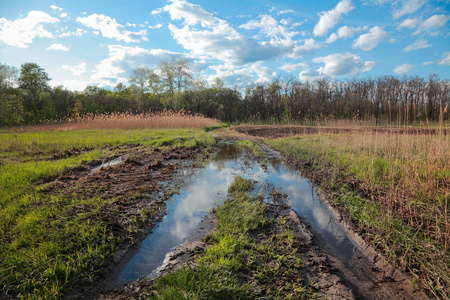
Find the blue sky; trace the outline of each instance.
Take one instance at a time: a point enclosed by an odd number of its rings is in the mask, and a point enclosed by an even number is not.
[[[303,81],[316,79],[324,76],[344,80],[348,78],[387,75],[416,75],[424,77],[436,72],[442,79],[450,79],[450,1],[411,0],[273,1],[240,0],[222,1],[198,0],[140,0],[94,1],[0,0],[0,62],[20,68],[23,62],[36,62],[47,71],[52,79],[51,86],[61,85],[74,90],[82,90],[88,85],[112,88],[120,82],[126,84],[133,69],[145,65],[153,69],[163,60],[174,58],[187,58],[195,74],[212,83],[218,76],[229,86],[242,86],[254,82],[267,82],[278,76],[292,76]]]

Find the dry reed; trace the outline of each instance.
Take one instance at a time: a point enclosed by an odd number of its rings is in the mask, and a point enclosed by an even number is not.
[[[37,126],[32,126],[31,129],[40,131],[51,130],[66,130],[89,129],[128,129],[151,128],[197,128],[221,125],[218,120],[205,117],[199,114],[191,114],[186,111],[181,111],[175,112],[166,110],[161,112],[150,112],[138,114],[126,113],[116,113],[100,115],[95,115],[91,114],[81,115],[61,121],[51,121],[45,122]]]

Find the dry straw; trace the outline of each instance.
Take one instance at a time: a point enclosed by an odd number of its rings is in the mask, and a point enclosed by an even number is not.
[[[161,112],[148,112],[139,114],[125,113],[116,113],[100,115],[95,115],[91,114],[81,115],[62,121],[48,121],[32,129],[41,130],[65,130],[88,129],[127,129],[150,128],[195,128],[221,125],[219,121],[215,119],[205,117],[199,114],[192,114],[184,110],[176,112],[166,110]]]

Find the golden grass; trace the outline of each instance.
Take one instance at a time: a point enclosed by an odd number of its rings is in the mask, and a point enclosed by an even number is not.
[[[128,129],[151,128],[195,128],[215,126],[221,125],[218,120],[205,117],[199,114],[192,115],[185,111],[174,112],[172,111],[164,111],[156,113],[150,112],[138,114],[124,113],[116,113],[101,115],[96,115],[90,114],[79,116],[62,121],[50,121],[37,126],[32,126],[31,130],[65,130],[88,129]]]

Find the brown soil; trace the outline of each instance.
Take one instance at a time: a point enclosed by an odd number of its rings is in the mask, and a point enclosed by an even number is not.
[[[446,135],[450,133],[448,129],[442,129],[442,132],[438,129],[418,128],[372,128],[368,127],[354,128],[339,128],[317,127],[289,126],[257,126],[248,125],[233,127],[230,129],[238,133],[265,139],[273,139],[299,135],[307,135],[323,133],[335,134],[356,132],[379,133],[402,134],[407,134],[434,135],[440,133]]]
[[[205,147],[171,149],[143,149],[137,145],[130,145],[119,149],[120,156],[110,158],[110,161],[118,158],[122,161],[115,166],[100,167],[102,162],[92,162],[71,170],[55,178],[49,178],[44,181],[36,183],[51,194],[63,194],[72,198],[89,198],[100,197],[110,202],[102,208],[98,215],[107,225],[110,233],[124,241],[118,249],[109,266],[104,272],[106,277],[132,252],[134,247],[148,235],[165,214],[165,202],[177,189],[177,182],[174,177],[178,169],[185,167],[195,167],[205,156]],[[84,282],[75,285],[64,298],[68,299],[90,299],[94,298],[100,287],[104,286],[103,279],[99,278],[94,283]],[[84,205],[74,205],[65,212],[68,216],[89,211],[89,206]],[[62,152],[58,157],[70,155]]]

